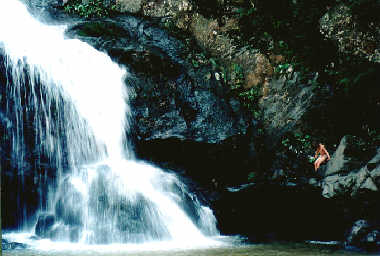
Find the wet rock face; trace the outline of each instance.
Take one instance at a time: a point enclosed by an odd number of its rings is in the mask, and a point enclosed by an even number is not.
[[[116,0],[116,6],[118,7],[119,11],[124,12],[136,13],[140,11],[142,6],[142,0]]]
[[[175,17],[179,15],[184,12],[189,12],[193,10],[193,5],[192,7],[191,1],[185,0],[169,0],[161,1],[149,0],[145,0],[143,6],[143,13],[145,16],[154,17],[163,17],[168,16]]]
[[[136,133],[139,139],[149,140],[175,138],[184,140],[188,139],[200,142],[215,143],[221,142],[232,136],[239,134],[245,134],[248,126],[239,113],[234,111],[233,106],[239,103],[232,99],[224,98],[227,92],[216,80],[212,81],[191,80],[191,78],[182,75],[176,81],[161,85],[152,85],[148,89],[149,83],[136,88],[136,98],[132,100],[132,104],[135,108],[136,124]]]
[[[132,132],[140,140],[166,139],[170,138],[187,139],[201,142],[218,143],[232,136],[240,134],[246,134],[249,123],[248,118],[244,116],[237,100],[230,97],[228,87],[214,76],[211,67],[195,70],[181,58],[182,43],[167,34],[150,23],[131,17],[125,16],[113,21],[81,23],[69,29],[68,35],[78,38],[91,44],[98,49],[108,52],[114,60],[128,67],[131,74],[126,78],[126,82],[130,87],[130,102],[133,110],[134,128]],[[207,74],[211,74],[211,78],[207,79]]]
[[[279,79],[273,79],[268,88],[269,91],[267,96],[262,98],[259,104],[260,107],[263,112],[263,118],[262,118],[264,127],[268,134],[267,139],[267,143],[268,148],[272,148],[276,146],[278,141],[284,133],[296,127],[307,112],[311,109],[315,96],[314,89],[312,85],[312,81],[317,78],[311,78],[308,84],[301,85],[297,73],[290,73],[287,77],[283,77]]]
[[[53,215],[44,214],[39,216],[37,222],[35,229],[35,234],[38,236],[42,238],[49,238],[51,235],[52,229],[55,222],[55,216]]]
[[[368,191],[378,192],[380,184],[380,151],[374,152],[374,156],[368,156],[369,159],[367,163],[363,162],[363,158],[359,159],[354,156],[358,153],[353,152],[357,149],[352,137],[346,135],[341,141],[337,149],[332,156],[331,160],[328,162],[325,173],[325,177],[322,183],[323,195],[328,198],[333,198],[339,196],[345,195],[350,197],[354,197],[363,192]]]
[[[57,24],[77,22],[80,18],[71,17],[66,13],[64,12],[63,7],[68,0],[21,0],[26,6],[31,13],[39,20],[43,22],[47,22],[51,24]]]
[[[39,215],[35,228],[35,235],[39,238],[46,238],[54,240],[60,237],[66,237],[68,241],[74,242],[78,242],[79,238],[79,235],[81,231],[81,227],[77,226],[71,226],[63,224],[60,219],[56,216],[51,214],[44,213]]]

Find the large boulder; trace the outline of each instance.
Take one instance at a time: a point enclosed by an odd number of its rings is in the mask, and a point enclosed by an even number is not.
[[[372,224],[365,220],[362,219],[355,222],[348,233],[345,243],[346,247],[350,249],[354,248],[363,249],[366,251],[380,251],[380,230],[379,226]]]
[[[35,228],[35,235],[39,238],[46,238],[54,240],[59,239],[63,237],[72,242],[78,242],[80,233],[82,229],[77,225],[72,226],[64,224],[59,217],[49,213],[41,213],[38,217],[37,222]]]
[[[15,242],[8,241],[7,239],[2,239],[1,251],[2,250],[7,250],[22,249],[26,249],[29,247],[26,244]]]
[[[380,172],[380,150],[378,149],[376,154],[366,163],[364,158],[357,158],[358,145],[356,144],[353,136],[344,136],[342,139],[337,149],[332,156],[331,160],[328,162],[324,178],[322,183],[323,195],[328,198],[332,198],[343,195],[354,197],[360,193],[366,191],[370,191],[377,192],[380,184],[379,182]]]
[[[360,146],[355,136],[344,136],[336,150],[327,165],[320,183],[323,197],[327,198],[334,201],[338,205],[342,212],[342,217],[346,223],[355,223],[346,234],[346,246],[349,248],[357,248],[367,250],[379,250],[379,240],[378,217],[380,213],[379,201],[380,169],[380,149],[364,151]]]
[[[47,214],[43,214],[39,216],[37,222],[35,229],[35,234],[38,236],[42,238],[47,238],[51,236],[51,234],[53,227],[55,223],[55,216],[53,215]]]

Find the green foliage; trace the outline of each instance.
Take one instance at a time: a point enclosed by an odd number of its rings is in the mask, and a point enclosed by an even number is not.
[[[243,86],[245,82],[244,71],[240,64],[232,63],[228,69],[224,67],[221,68],[223,77],[225,78],[225,82],[229,85],[232,90],[233,95],[238,98],[242,105],[248,109],[256,119],[260,117],[260,112],[258,108],[258,101],[261,95],[260,91],[261,87],[259,86],[255,86],[251,88],[247,89]]]
[[[376,65],[368,64],[368,62],[359,58],[351,57],[341,61],[341,64],[337,64],[337,67],[333,68],[329,67],[325,68],[325,73],[329,76],[326,81],[334,84],[337,86],[337,90],[345,90],[346,94],[351,92],[356,86],[360,86],[366,79],[367,77],[372,76],[376,71]]]
[[[247,90],[241,91],[238,95],[238,96],[240,100],[247,109],[252,113],[254,118],[256,118],[256,119],[260,117],[260,112],[258,108],[258,101],[261,95],[259,86],[255,86]]]
[[[193,67],[198,68],[199,66],[199,64],[197,60],[193,59],[192,58],[192,63]]]
[[[210,64],[210,58],[206,57],[205,53],[201,52],[192,52],[188,57],[193,67],[197,69],[201,67],[203,65]]]
[[[248,181],[251,182],[255,180],[256,174],[255,172],[250,172],[248,175]]]
[[[253,8],[239,8],[235,11],[238,15],[239,13],[239,18],[241,18],[252,15],[252,13],[257,9]]]
[[[236,63],[232,63],[232,66],[231,77],[233,77],[234,82],[230,84],[231,88],[234,89],[238,89],[243,87],[244,79],[244,75],[242,67],[238,64]]]
[[[291,64],[289,63],[283,63],[285,64],[280,64],[275,68],[275,72],[278,73],[283,73],[287,71],[290,66],[291,68]]]
[[[314,154],[314,150],[312,142],[312,136],[309,134],[305,134],[301,132],[291,132],[284,135],[281,141],[281,144],[285,147],[287,151],[290,151],[298,155],[305,157],[309,156]]]
[[[185,39],[183,33],[183,31],[178,28],[175,23],[175,20],[171,17],[166,17],[160,21],[159,25],[168,31],[175,36],[180,38]]]
[[[215,59],[214,58],[210,58],[209,60],[213,67],[214,68],[216,68],[218,66]]]
[[[69,1],[64,7],[64,9],[67,13],[74,14],[78,15],[85,18],[91,18],[108,17],[110,16],[112,12],[116,11],[116,5],[111,5],[113,6],[108,7],[104,5],[103,0],[90,0],[86,3],[82,2],[82,0],[72,0],[74,1]]]

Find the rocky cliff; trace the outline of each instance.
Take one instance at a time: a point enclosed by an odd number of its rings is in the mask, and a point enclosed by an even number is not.
[[[346,240],[347,246],[371,248],[379,245],[380,238],[376,235],[380,228],[379,183],[379,118],[380,113],[379,66],[379,22],[375,15],[363,20],[362,13],[379,7],[360,3],[337,5],[321,1],[304,4],[283,4],[287,14],[267,11],[269,7],[262,1],[197,1],[179,0],[155,1],[139,0],[95,1],[109,12],[99,12],[99,17],[92,17],[86,1],[54,1],[26,0],[33,12],[46,20],[57,22],[70,21],[67,37],[80,39],[107,53],[130,72],[126,80],[131,96],[130,103],[133,109],[133,122],[129,136],[138,156],[190,178],[195,182],[194,189],[201,191],[216,213],[221,231],[228,234],[243,234],[257,240],[284,239],[329,239]],[[310,160],[314,153],[313,142],[323,142],[332,156],[331,160],[316,173]],[[76,5],[82,5],[89,15],[73,11]],[[358,231],[358,219],[363,221],[363,231]],[[310,20],[301,14],[313,13]]]

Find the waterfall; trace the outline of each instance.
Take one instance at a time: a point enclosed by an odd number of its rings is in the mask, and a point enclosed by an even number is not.
[[[3,56],[6,81],[2,93],[2,100],[6,99],[6,111],[12,122],[13,126],[10,142],[13,162],[25,162],[30,148],[37,147],[38,157],[45,156],[54,167],[53,175],[33,170],[38,181],[47,186],[46,192],[40,188],[40,204],[33,219],[26,214],[20,214],[20,222],[24,224],[20,229],[27,229],[31,221],[36,235],[41,238],[48,238],[54,241],[67,241],[91,244],[126,243],[142,243],[154,241],[185,241],[192,243],[218,234],[215,217],[209,208],[201,205],[194,194],[189,193],[186,187],[176,176],[151,165],[135,159],[133,151],[128,145],[126,135],[130,127],[129,123],[131,111],[128,105],[128,88],[124,81],[128,75],[124,69],[112,61],[109,56],[76,39],[68,39],[64,37],[65,26],[49,26],[41,23],[34,19],[20,2],[13,0],[0,0],[0,48],[4,51]],[[24,185],[23,166],[17,166],[22,185]]]

